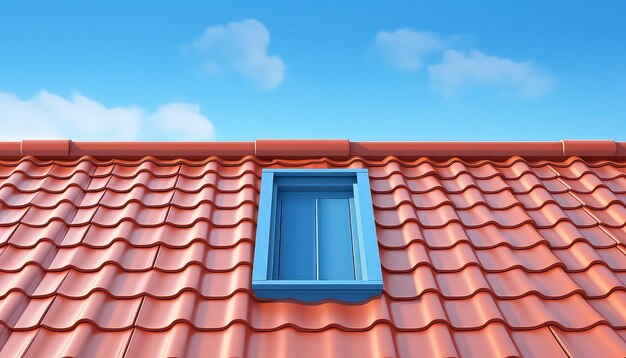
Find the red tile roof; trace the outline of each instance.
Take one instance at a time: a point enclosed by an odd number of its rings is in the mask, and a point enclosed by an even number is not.
[[[0,356],[312,356],[495,356],[588,356],[621,357],[626,356],[626,144],[610,141],[567,141],[551,143],[387,143],[258,141],[254,143],[155,144],[151,143],[78,143],[67,141],[28,141],[0,144],[0,228]],[[256,299],[250,289],[255,230],[261,170],[267,168],[369,168],[384,281],[383,296],[356,305],[334,301],[306,304],[290,301],[269,302]]]

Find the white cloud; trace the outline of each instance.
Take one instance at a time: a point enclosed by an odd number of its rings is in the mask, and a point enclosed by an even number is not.
[[[209,140],[214,138],[214,130],[210,121],[200,113],[200,106],[184,103],[170,103],[160,106],[152,114],[136,106],[118,107],[106,107],[100,103],[80,94],[74,94],[68,99],[46,91],[42,91],[30,99],[24,101],[13,94],[0,92],[0,140],[45,139],[99,140],[111,141],[122,140],[153,139],[153,135],[160,135],[158,139],[169,140]]]
[[[400,69],[410,71],[415,71],[422,68],[422,63],[425,56],[430,53],[442,50],[444,46],[444,42],[433,34],[426,32],[421,32],[415,31],[409,28],[403,28],[390,32],[379,32],[376,36],[375,41],[375,45],[385,56],[390,63]]]
[[[239,22],[231,22],[227,24],[208,27],[199,38],[183,48],[189,54],[198,55],[203,71],[209,74],[215,74],[233,71],[239,73],[258,86],[265,89],[274,89],[283,82],[285,65],[280,57],[268,55],[267,48],[270,42],[270,33],[262,23],[253,19],[247,19]]]
[[[515,62],[509,59],[485,55],[478,51],[470,51],[468,55],[454,50],[446,50],[443,54],[442,62],[438,64],[427,66],[432,88],[447,97],[451,97],[461,89],[473,85],[493,85],[500,86],[503,90],[512,92],[523,97],[538,97],[551,90],[554,85],[554,80],[548,75],[540,71],[530,62]]]
[[[539,69],[531,62],[516,62],[512,60],[484,54],[476,50],[471,50],[468,54],[452,49],[452,45],[463,39],[456,36],[441,36],[426,32],[420,32],[407,28],[401,28],[391,32],[380,32],[376,35],[374,44],[393,66],[401,70],[415,72],[423,68],[426,61],[431,88],[447,97],[452,97],[463,89],[471,87],[484,86],[495,87],[503,92],[526,98],[538,97],[548,92],[554,88],[555,82],[553,78]],[[442,55],[441,61],[437,63],[429,62],[433,57],[428,55]]]
[[[170,103],[165,105],[157,107],[157,109],[149,118],[157,128],[168,133],[177,133],[180,139],[185,140],[191,140],[201,138],[213,139],[214,135],[214,130],[210,121],[200,113],[200,106],[184,103]]]

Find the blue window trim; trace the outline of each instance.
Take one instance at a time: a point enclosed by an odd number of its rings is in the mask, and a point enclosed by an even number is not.
[[[327,299],[333,299],[350,302],[359,302],[380,295],[383,287],[382,275],[368,173],[367,169],[263,169],[262,174],[260,202],[259,206],[252,278],[252,290],[257,297],[272,299],[295,299],[303,301],[317,301]],[[361,277],[356,280],[325,280],[321,281],[307,280],[277,280],[271,278],[274,253],[274,227],[278,189],[289,186],[322,188],[327,189],[345,189],[348,185],[354,192],[354,202],[360,254]]]

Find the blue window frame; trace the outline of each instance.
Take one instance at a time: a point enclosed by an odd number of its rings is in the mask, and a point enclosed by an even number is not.
[[[321,169],[317,170],[295,169],[264,169],[262,173],[261,192],[257,226],[252,283],[252,289],[257,297],[276,299],[290,298],[305,301],[332,299],[354,302],[380,295],[383,285],[368,175],[367,169]]]

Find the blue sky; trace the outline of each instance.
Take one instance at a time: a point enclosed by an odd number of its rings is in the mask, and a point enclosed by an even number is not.
[[[0,90],[0,141],[29,138],[69,138],[75,140],[253,140],[257,138],[347,138],[353,140],[520,140],[607,139],[626,140],[626,20],[626,2],[608,1],[592,4],[583,1],[469,2],[364,2],[339,4],[335,1],[296,2],[120,2],[54,2],[0,2]]]

